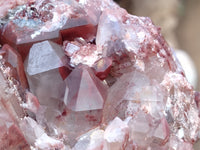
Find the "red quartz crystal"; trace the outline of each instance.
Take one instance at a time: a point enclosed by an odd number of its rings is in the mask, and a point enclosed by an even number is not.
[[[15,1],[2,6],[0,17],[0,66],[0,130],[0,149],[16,150],[21,149],[27,150],[31,149],[46,150],[54,149],[59,150],[165,150],[192,150],[194,142],[199,139],[200,129],[200,92],[194,92],[193,87],[189,84],[181,67],[173,51],[160,34],[160,28],[156,27],[149,18],[130,15],[111,0],[61,0],[57,1],[51,0],[34,0],[32,1],[19,3]],[[4,9],[15,7],[10,11]]]

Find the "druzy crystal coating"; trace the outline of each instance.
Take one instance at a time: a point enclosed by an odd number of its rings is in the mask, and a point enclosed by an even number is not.
[[[200,124],[199,93],[194,91],[192,86],[188,82],[182,69],[173,51],[165,41],[160,32],[160,28],[156,27],[149,18],[130,15],[111,0],[34,0],[27,2],[5,3],[6,7],[13,9],[9,11],[2,9],[0,29],[0,72],[0,129],[4,132],[0,132],[0,149],[17,150],[115,150],[192,150],[194,143],[198,140],[200,133]]]

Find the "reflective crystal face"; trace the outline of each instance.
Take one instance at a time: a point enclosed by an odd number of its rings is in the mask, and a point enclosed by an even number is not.
[[[94,74],[90,67],[80,65],[82,66],[79,66],[75,69],[72,72],[66,79],[67,87],[65,93],[65,97],[64,101],[68,108],[74,111],[87,111],[94,110],[103,109],[104,102],[106,99],[107,93],[107,89],[106,85],[103,85],[103,84]]]
[[[160,29],[155,26],[149,18],[130,15],[111,0],[61,0],[57,1],[51,0],[33,0],[28,2],[22,1],[13,1],[1,7],[14,8],[7,13],[6,9],[1,9],[0,20],[0,61],[0,130],[0,149],[16,150],[20,149],[27,150],[31,149],[46,150],[133,150],[192,150],[194,142],[198,140],[200,132],[200,93],[193,91],[193,87],[189,84],[180,65],[176,60],[174,53],[160,34]]]
[[[65,87],[65,83],[62,78],[59,72],[59,67],[65,66],[64,65],[64,59],[66,59],[63,51],[61,47],[61,46],[49,41],[43,41],[45,42],[38,43],[33,45],[30,50],[29,54],[26,60],[25,61],[25,67],[26,73],[29,83],[30,90],[37,96],[41,104],[46,105],[53,107],[59,105],[59,101],[62,101],[64,96]]]

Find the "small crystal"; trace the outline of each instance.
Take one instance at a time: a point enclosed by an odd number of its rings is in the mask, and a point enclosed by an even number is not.
[[[170,134],[169,126],[165,118],[162,118],[161,121],[158,126],[155,130],[153,136],[155,138],[154,141],[155,142],[159,144],[159,145],[163,145],[168,139]]]
[[[20,130],[16,125],[11,125],[8,129],[4,129],[4,127],[2,131],[7,131],[3,133],[5,134],[2,134],[2,136],[0,136],[0,149],[19,149],[30,150],[29,144],[27,142]]]
[[[121,118],[116,117],[107,127],[104,134],[104,138],[106,142],[105,145],[106,149],[113,150],[117,150],[124,149],[128,139],[129,133],[129,129],[127,124],[120,119]]]

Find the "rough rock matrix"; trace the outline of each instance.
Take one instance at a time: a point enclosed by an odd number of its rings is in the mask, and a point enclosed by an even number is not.
[[[156,27],[149,18],[130,15],[111,0],[33,0],[26,3],[24,1],[12,3],[6,3],[0,8],[2,12],[0,23],[0,86],[0,150],[15,150],[191,150],[200,133],[200,122],[199,113],[200,94],[194,91],[192,86],[188,82],[182,69],[173,51],[164,40],[160,33],[160,28]],[[5,7],[12,10],[1,9]]]

